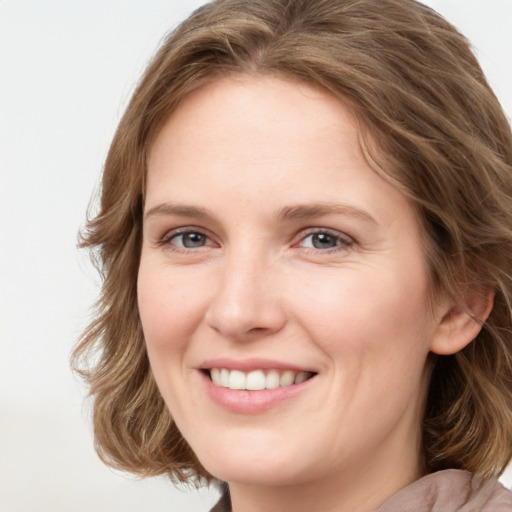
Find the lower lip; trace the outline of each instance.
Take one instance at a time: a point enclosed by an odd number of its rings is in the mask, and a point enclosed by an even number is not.
[[[286,401],[294,398],[308,388],[315,377],[313,377],[299,384],[295,384],[276,388],[256,391],[242,390],[235,390],[215,385],[205,373],[201,371],[202,378],[206,388],[206,392],[213,402],[223,408],[235,413],[246,414],[258,414],[269,410],[281,404]]]

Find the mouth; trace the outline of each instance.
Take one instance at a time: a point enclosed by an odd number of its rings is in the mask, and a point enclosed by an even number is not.
[[[247,359],[216,358],[203,362],[199,368],[205,388],[206,393],[215,404],[232,413],[246,415],[261,414],[284,403],[292,404],[302,396],[308,396],[312,387],[312,382],[318,374],[313,369],[295,365],[288,362],[257,358]]]
[[[288,387],[300,384],[314,377],[317,373],[306,371],[301,371],[270,369],[258,369],[245,372],[240,370],[224,368],[211,368],[203,370],[215,386],[235,390],[260,391]]]

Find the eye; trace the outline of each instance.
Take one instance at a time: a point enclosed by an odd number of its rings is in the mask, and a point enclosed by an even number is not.
[[[203,247],[212,243],[208,236],[203,233],[196,231],[189,230],[187,231],[183,231],[176,233],[176,232],[166,235],[162,241],[163,244],[173,246],[179,249],[194,249]]]
[[[304,248],[327,251],[338,248],[345,248],[351,245],[352,241],[347,236],[343,236],[339,233],[323,230],[307,234],[300,242],[299,245]]]

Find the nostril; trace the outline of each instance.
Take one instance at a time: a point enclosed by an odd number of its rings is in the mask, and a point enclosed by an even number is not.
[[[252,332],[256,334],[259,333],[264,332],[266,329],[262,327],[255,327],[249,330],[249,334],[250,333]]]

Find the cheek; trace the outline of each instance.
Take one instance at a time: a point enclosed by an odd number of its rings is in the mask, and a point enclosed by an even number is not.
[[[142,259],[139,271],[137,288],[139,312],[146,342],[149,351],[178,351],[186,344],[188,336],[192,331],[202,313],[202,297],[197,288],[191,287],[190,283],[171,275],[168,269],[164,268],[155,269]]]
[[[184,358],[192,336],[201,315],[200,298],[197,293],[192,293],[190,288],[185,281],[176,278],[176,272],[170,274],[169,269],[158,265],[150,265],[142,258],[137,282],[138,305],[148,355],[152,371],[159,389],[169,409],[173,411],[173,417],[181,415],[182,402],[179,398],[186,389],[187,372],[185,371]]]
[[[308,294],[295,292],[297,320],[322,349],[329,355],[335,364],[345,366],[348,359],[372,360],[372,368],[386,372],[396,364],[401,363],[405,371],[415,357],[420,364],[427,355],[431,328],[428,319],[428,290],[426,278],[421,269],[405,272],[397,268],[386,268],[381,266],[353,269],[349,272],[333,274],[330,279],[316,280],[307,283]]]

